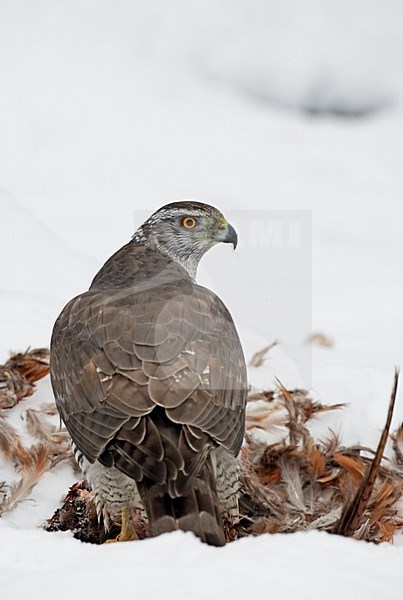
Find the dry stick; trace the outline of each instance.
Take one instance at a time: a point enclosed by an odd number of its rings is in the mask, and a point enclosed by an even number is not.
[[[360,523],[361,518],[368,505],[379,469],[382,458],[388,437],[396,398],[399,375],[399,370],[395,367],[394,382],[386,422],[374,458],[369,467],[360,485],[352,502],[346,504],[340,519],[334,529],[334,533],[345,536],[352,536],[358,528]]]

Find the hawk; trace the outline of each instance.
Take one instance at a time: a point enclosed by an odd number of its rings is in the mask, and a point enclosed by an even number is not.
[[[213,292],[195,283],[198,264],[205,252],[219,242],[237,244],[237,233],[216,208],[198,202],[175,202],[162,207],[139,228],[131,240],[111,257],[96,275],[88,291],[72,299],[62,311],[54,326],[51,343],[51,380],[58,410],[72,439],[75,456],[94,494],[99,517],[103,517],[106,529],[113,514],[122,513],[122,529],[119,540],[135,538],[130,516],[134,508],[145,510],[151,534],[156,535],[177,529],[194,532],[203,541],[216,546],[225,545],[223,518],[233,522],[238,518],[239,454],[243,439],[247,386],[246,365],[240,341],[229,311]]]

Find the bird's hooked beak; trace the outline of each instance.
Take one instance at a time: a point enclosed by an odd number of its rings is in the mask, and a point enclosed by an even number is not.
[[[234,250],[236,249],[238,241],[238,237],[236,232],[234,228],[227,221],[223,220],[222,225],[221,225],[216,238],[218,242],[228,243],[232,243]]]

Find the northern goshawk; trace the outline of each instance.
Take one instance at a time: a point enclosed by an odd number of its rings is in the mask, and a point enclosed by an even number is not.
[[[223,516],[233,522],[238,518],[239,454],[243,438],[247,384],[245,360],[236,329],[228,309],[213,292],[195,283],[197,266],[204,253],[218,242],[238,243],[235,231],[215,207],[196,202],[177,202],[162,207],[139,228],[131,240],[111,257],[93,279],[90,289],[69,302],[56,321],[51,340],[51,379],[58,410],[72,438],[75,455],[94,493],[98,514],[102,515],[107,528],[110,516],[122,510],[122,540],[131,538],[128,515],[133,507],[144,508],[152,536],[178,529],[193,532],[208,544],[221,545],[225,543]]]

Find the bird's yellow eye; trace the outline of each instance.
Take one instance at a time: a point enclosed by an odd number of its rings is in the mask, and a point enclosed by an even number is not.
[[[197,222],[193,217],[185,217],[182,221],[182,226],[186,228],[187,229],[192,229],[196,226]]]

